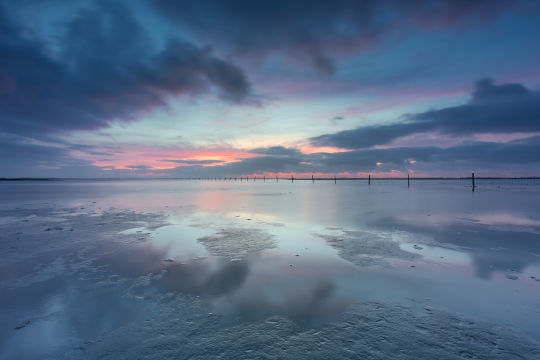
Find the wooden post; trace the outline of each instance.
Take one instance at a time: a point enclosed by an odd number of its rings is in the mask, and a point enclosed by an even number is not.
[[[265,182],[265,175],[263,178],[263,182]]]
[[[312,173],[312,182],[314,185],[314,177]]]
[[[410,188],[410,175],[409,173],[407,178],[408,182],[408,188]]]
[[[368,184],[369,186],[371,182],[371,178],[369,173],[368,175]]]
[[[334,176],[335,184],[337,184],[337,180],[336,175]]]
[[[473,171],[472,176],[472,190],[474,193],[475,189],[475,176]]]
[[[292,174],[291,176],[291,182],[293,183],[294,182],[294,178]]]
[[[278,182],[278,176],[276,176],[276,182]]]

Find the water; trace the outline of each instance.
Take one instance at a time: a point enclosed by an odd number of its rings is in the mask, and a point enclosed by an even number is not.
[[[0,182],[0,357],[5,359],[78,358],[258,358],[262,357],[291,358],[434,358],[538,358],[540,333],[540,185],[532,180],[478,180],[474,194],[467,180],[417,180],[408,189],[405,181],[337,181],[258,181],[253,182],[165,180]]]

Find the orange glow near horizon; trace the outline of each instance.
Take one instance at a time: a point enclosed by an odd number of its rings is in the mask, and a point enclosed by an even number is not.
[[[89,161],[93,165],[108,171],[113,170],[136,170],[145,167],[148,171],[157,170],[165,170],[185,166],[192,166],[193,164],[183,163],[180,161],[202,161],[217,160],[213,163],[200,164],[200,166],[206,167],[211,166],[218,166],[243,160],[244,159],[256,157],[262,155],[248,152],[250,150],[222,149],[195,149],[153,148],[142,146],[131,146],[109,155],[96,155],[76,150],[71,152],[72,156],[81,159]],[[344,152],[348,150],[332,147],[317,147],[309,145],[302,145],[298,147],[298,150],[305,154],[309,154],[321,152],[331,153]],[[106,148],[102,152],[107,153]]]
[[[323,153],[321,152],[328,153],[332,153],[347,152],[352,150],[350,150],[335,147],[323,146],[325,147],[320,147],[309,145],[304,145],[298,148],[304,154]]]
[[[201,166],[217,166],[242,160],[248,158],[259,156],[259,155],[244,151],[224,149],[206,150],[202,150],[156,149],[144,147],[132,147],[110,155],[104,155],[97,159],[92,155],[78,151],[73,151],[72,155],[78,158],[90,161],[92,165],[100,167],[106,170],[134,170],[138,167],[147,167],[147,170],[161,170],[172,169],[178,167],[192,165],[174,161],[201,161],[216,160],[216,163],[201,164]]]

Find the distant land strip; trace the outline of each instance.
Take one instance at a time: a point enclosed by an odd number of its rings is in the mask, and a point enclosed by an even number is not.
[[[255,180],[276,180],[276,177],[252,176],[246,177],[242,176],[242,177],[227,176],[225,177],[170,177],[164,178],[160,177],[128,178],[39,178],[27,177],[5,178],[0,178],[0,181],[102,181],[133,180],[135,181],[146,180],[213,180],[225,181],[234,180]],[[297,178],[293,176],[292,179],[297,180],[310,180],[368,180],[368,177],[302,177]],[[527,177],[474,177],[478,180],[533,180],[540,179],[540,176],[531,176]],[[410,180],[469,180],[472,178],[470,177],[410,177]],[[371,177],[370,180],[407,180],[407,177]],[[277,177],[278,180],[291,180],[291,177]]]

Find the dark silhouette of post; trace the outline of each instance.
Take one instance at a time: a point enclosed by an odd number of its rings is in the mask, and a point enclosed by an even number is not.
[[[314,185],[314,176],[312,173],[312,182]]]
[[[335,174],[334,179],[336,185],[337,183],[337,179]]]
[[[369,186],[371,182],[371,178],[369,173],[368,175],[368,184]]]
[[[291,176],[291,182],[293,183],[294,182],[294,178],[292,174]]]
[[[276,176],[276,182],[278,182],[278,176]]]
[[[475,189],[475,176],[473,171],[472,176],[472,190],[474,193]]]
[[[408,188],[410,188],[410,175],[409,173],[407,178],[408,182]]]
[[[263,182],[265,182],[265,175],[263,178]]]

